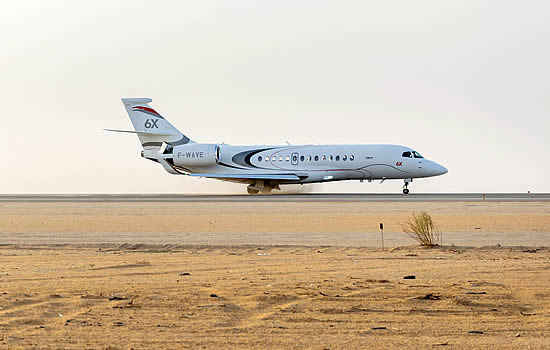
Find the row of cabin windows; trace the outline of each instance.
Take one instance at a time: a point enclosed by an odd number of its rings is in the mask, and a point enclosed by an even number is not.
[[[299,157],[301,162],[308,161],[319,161],[320,159],[323,161],[329,160],[330,161],[341,161],[339,160],[346,161],[349,159],[351,162],[355,159],[354,155],[349,155],[349,158],[346,154],[341,156],[339,155],[334,156],[332,155],[327,156],[325,155],[320,156],[316,155],[315,156],[309,155],[306,156],[302,155]],[[268,156],[264,158],[267,163],[271,159],[271,161],[277,161],[277,156],[271,156],[271,158]],[[286,157],[280,156],[278,158],[279,161],[290,161],[290,156],[284,156]],[[293,155],[293,162],[297,162],[298,158],[298,155]],[[258,161],[262,161],[264,159],[262,156],[258,156]]]

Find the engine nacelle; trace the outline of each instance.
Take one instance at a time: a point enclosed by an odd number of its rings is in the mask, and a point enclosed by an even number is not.
[[[218,145],[212,144],[187,144],[173,147],[173,158],[174,164],[184,167],[199,167],[213,165],[217,164],[219,159],[219,149]]]

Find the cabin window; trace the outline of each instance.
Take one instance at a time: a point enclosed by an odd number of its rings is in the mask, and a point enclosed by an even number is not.
[[[258,162],[259,160],[261,163],[262,159],[262,156],[259,156],[258,158]]]
[[[349,159],[351,160],[349,161],[353,161],[354,159],[354,155],[350,155]]]
[[[302,161],[302,163],[305,159],[305,158],[302,154],[300,157],[300,161]]]
[[[329,155],[329,161],[333,161],[333,156],[331,155]]]
[[[403,152],[402,157],[408,158],[412,158],[412,153],[409,151],[405,151],[407,152]]]
[[[268,155],[266,158],[265,156],[265,161],[268,162],[269,162],[270,157]]]
[[[340,156],[338,154],[335,158],[336,161],[339,161],[340,160]]]
[[[317,161],[319,160],[319,156],[315,155],[314,160]]]
[[[285,158],[285,159],[287,162],[290,161],[290,156],[287,155]]]
[[[307,156],[307,161],[311,161],[312,160],[312,156],[310,155]]]
[[[295,164],[297,162],[298,158],[298,156],[297,155],[293,155],[292,158],[292,160]]]
[[[272,161],[276,161],[277,159],[277,157],[276,156],[272,156]]]
[[[343,161],[346,161],[347,159],[347,155],[343,155],[342,158]]]
[[[323,161],[326,161],[327,158],[326,155],[323,155],[322,158]]]
[[[279,156],[279,161],[283,161],[283,156]]]

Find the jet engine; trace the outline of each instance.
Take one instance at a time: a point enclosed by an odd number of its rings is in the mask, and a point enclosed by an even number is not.
[[[174,164],[183,167],[198,167],[214,165],[218,163],[219,159],[219,147],[215,144],[187,144],[185,145],[174,146],[172,151]]]

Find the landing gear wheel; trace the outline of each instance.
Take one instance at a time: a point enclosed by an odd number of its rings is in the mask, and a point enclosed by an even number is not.
[[[252,187],[247,187],[247,190],[248,194],[255,195],[259,193],[261,191],[251,188]]]
[[[409,191],[408,186],[409,182],[407,181],[404,182],[403,190],[403,194],[405,194],[405,195],[409,194]]]

